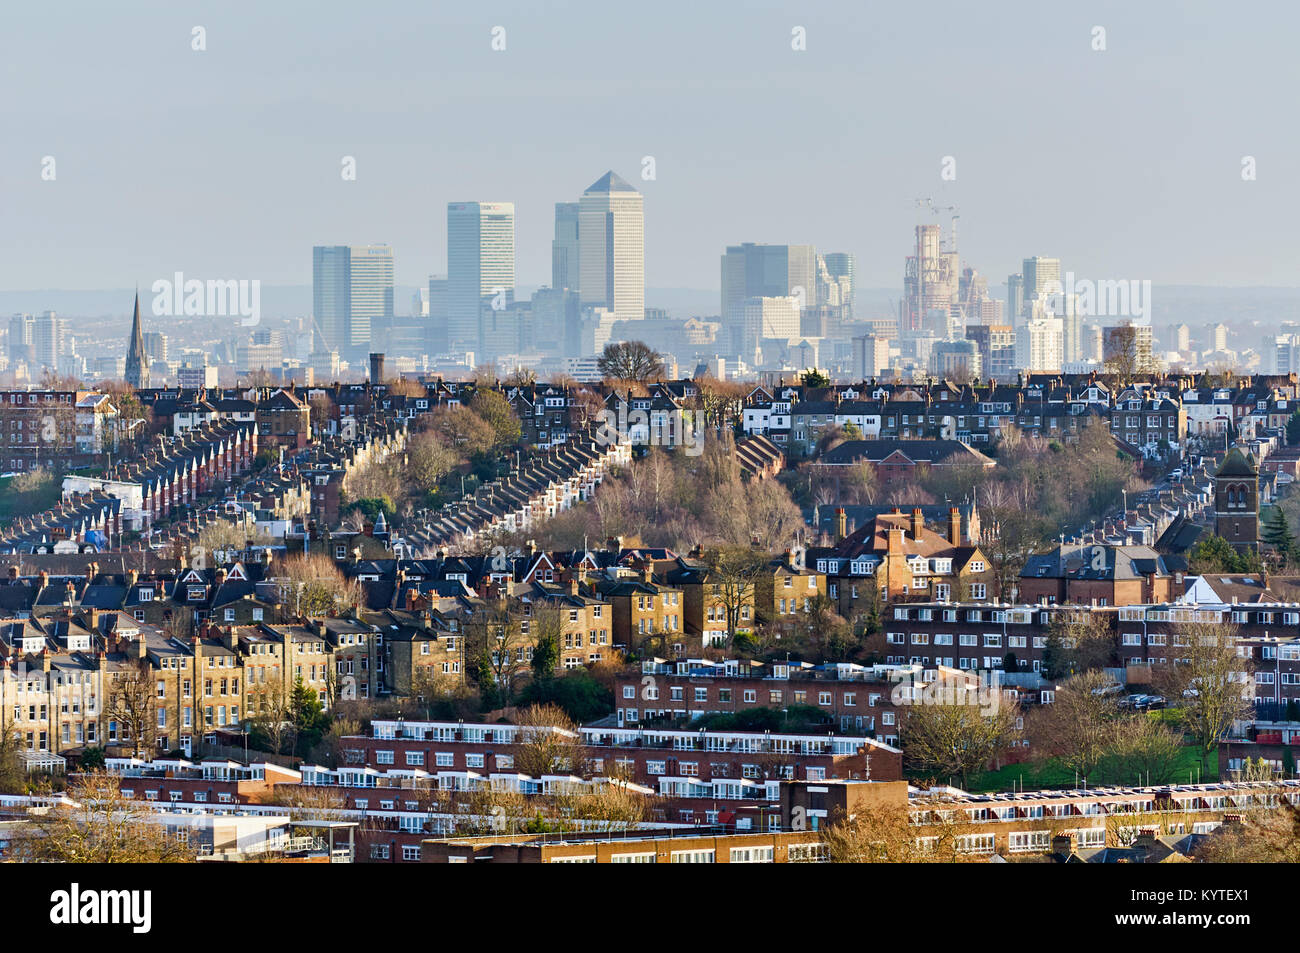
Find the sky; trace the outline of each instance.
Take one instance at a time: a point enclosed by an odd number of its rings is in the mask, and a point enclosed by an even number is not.
[[[507,3],[374,0],[367,2],[123,2],[6,3],[0,20],[0,290],[148,287],[158,277],[247,278],[270,284],[309,284],[313,244],[387,242],[394,247],[397,283],[417,285],[446,269],[445,206],[450,201],[514,201],[518,284],[549,284],[553,210],[613,168],[644,195],[647,287],[717,289],[724,246],[744,242],[803,243],[856,255],[860,287],[899,287],[915,224],[949,220],[917,207],[918,197],[958,208],[962,259],[998,284],[1028,255],[1049,255],[1080,276],[1183,284],[1293,286],[1300,243],[1300,125],[1294,121],[1300,5],[1282,3],[802,2]],[[343,157],[355,157],[356,180],[341,177]],[[1242,180],[1245,156],[1254,157],[1256,179]],[[191,49],[197,26],[205,30],[206,50]],[[803,27],[807,49],[792,50],[796,27]],[[497,26],[504,27],[505,50],[491,48]],[[646,156],[654,157],[654,180],[641,178]],[[1093,50],[1097,26],[1105,29],[1105,50]],[[946,155],[956,178],[941,178]]]

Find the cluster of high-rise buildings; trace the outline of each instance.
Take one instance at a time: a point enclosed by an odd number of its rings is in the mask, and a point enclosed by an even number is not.
[[[643,197],[639,192],[611,170],[590,186],[576,202],[556,203],[551,286],[540,288],[526,299],[518,293],[516,277],[515,206],[509,202],[467,201],[447,204],[447,260],[445,272],[430,277],[426,295],[418,294],[408,317],[394,313],[393,251],[386,245],[315,247],[313,254],[313,355],[333,354],[351,363],[363,360],[366,353],[376,351],[404,357],[422,355],[436,362],[467,365],[490,361],[519,365],[591,354],[609,340],[617,322],[645,320]]]
[[[610,342],[642,340],[661,353],[668,375],[705,369],[715,377],[761,379],[815,367],[847,378],[989,380],[1010,382],[1025,373],[1147,372],[1164,368],[1215,367],[1281,373],[1300,371],[1300,326],[1284,326],[1256,350],[1231,351],[1228,326],[1215,321],[1194,337],[1186,323],[1152,331],[1149,286],[1140,300],[1136,281],[1077,281],[1057,257],[1027,256],[1000,293],[958,254],[955,225],[946,237],[938,224],[918,224],[904,267],[902,294],[885,311],[880,302],[861,304],[855,258],[849,253],[820,251],[814,244],[741,243],[725,246],[720,257],[718,313],[675,314],[646,304],[643,194],[611,170],[574,200],[555,203],[549,286],[520,288],[516,266],[515,204],[495,201],[450,201],[446,209],[447,262],[418,289],[409,306],[396,302],[395,252],[387,243],[314,246],[310,314],[288,322],[245,320],[219,340],[186,340],[187,330],[176,328],[170,350],[167,333],[132,326],[129,343],[140,337],[132,369],[118,350],[93,360],[79,355],[66,320],[51,312],[15,315],[9,320],[4,360],[15,385],[53,374],[91,381],[126,377],[195,388],[228,384],[264,372],[272,383],[306,383],[365,377],[368,354],[385,353],[391,373],[462,375],[485,363],[505,374],[520,367],[587,380],[598,377],[597,357]],[[79,334],[94,353],[96,341],[78,324]]]

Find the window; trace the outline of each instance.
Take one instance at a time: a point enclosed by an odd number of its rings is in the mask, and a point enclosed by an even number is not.
[[[403,845],[402,850],[402,857],[403,861],[419,861],[421,856],[421,849],[420,845]]]
[[[715,851],[711,849],[701,850],[675,851],[671,853],[670,863],[715,863]]]

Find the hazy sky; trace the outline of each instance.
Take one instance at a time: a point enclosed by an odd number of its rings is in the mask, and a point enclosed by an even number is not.
[[[862,286],[899,286],[914,224],[935,218],[914,208],[917,196],[960,207],[962,258],[998,283],[1028,254],[1054,255],[1080,276],[1204,284],[1292,285],[1300,244],[1300,126],[1295,122],[1300,6],[1290,3],[801,2],[501,3],[461,2],[6,2],[0,19],[0,289],[142,287],[179,269],[198,278],[257,278],[268,284],[309,283],[311,245],[386,241],[394,246],[399,284],[445,272],[445,205],[452,200],[514,201],[519,283],[549,283],[553,209],[612,168],[645,193],[647,286],[716,288],[723,246],[743,241],[798,242],[856,254]],[[339,176],[344,155],[356,156],[357,181]],[[1258,181],[1241,180],[1245,155],[1256,157]],[[956,181],[940,181],[941,159],[956,159]],[[655,157],[657,180],[641,180],[641,158]],[[190,49],[195,25],[206,27],[206,52]],[[1106,27],[1106,51],[1091,50],[1093,26]],[[807,51],[790,49],[794,26],[806,28]],[[40,180],[44,156],[56,158],[56,181]],[[496,25],[506,28],[506,51],[490,49]]]

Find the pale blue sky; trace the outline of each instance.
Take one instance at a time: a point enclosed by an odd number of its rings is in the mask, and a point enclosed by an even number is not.
[[[1293,4],[958,2],[866,4],[861,2],[437,3],[400,0],[188,3],[7,3],[0,18],[0,289],[123,287],[182,270],[194,277],[246,277],[272,284],[309,283],[312,244],[387,241],[395,248],[398,283],[417,284],[445,267],[445,204],[456,199],[516,202],[518,282],[548,282],[553,210],[612,167],[645,193],[648,286],[716,288],[722,248],[743,241],[802,242],[856,254],[863,286],[898,286],[909,243],[918,195],[961,206],[962,257],[998,284],[1028,254],[1056,256],[1079,275],[1181,283],[1292,285],[1300,244],[1300,135],[1295,118],[1300,8]],[[189,49],[193,25],[207,27],[207,52]],[[943,155],[956,156],[957,181],[939,181]],[[1258,181],[1241,181],[1243,155],[1257,157]],[[339,178],[343,155],[357,158],[358,181]],[[490,50],[490,29],[506,26],[507,51]],[[1092,26],[1107,28],[1107,51],[1090,50]],[[57,181],[40,181],[41,158],[56,157]],[[656,157],[657,181],[639,179],[643,155]],[[807,28],[807,52],[789,48],[794,25]]]

